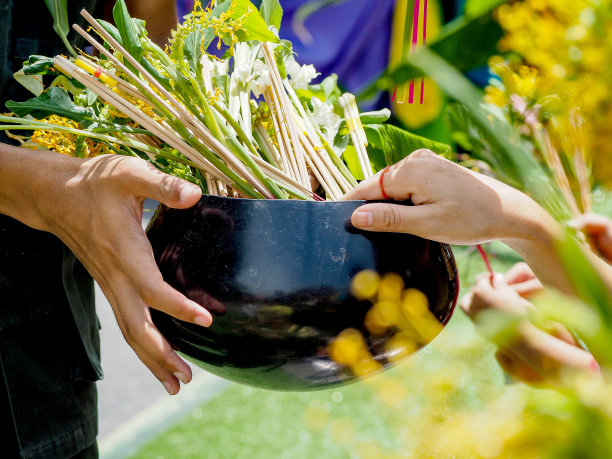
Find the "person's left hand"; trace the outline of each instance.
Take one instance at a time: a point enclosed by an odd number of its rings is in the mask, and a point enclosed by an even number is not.
[[[520,292],[525,293],[528,289],[516,288],[521,282],[510,283],[499,273],[494,278],[494,285],[491,285],[489,274],[483,274],[478,277],[474,286],[462,299],[460,306],[473,321],[478,329],[479,325],[478,315],[487,310],[494,310],[523,319],[517,328],[515,337],[511,342],[502,344],[495,357],[504,370],[517,380],[532,384],[554,383],[564,370],[598,371],[597,363],[591,354],[581,348],[569,330],[561,324],[557,324],[549,331],[542,330],[531,323],[528,319],[529,310],[534,308],[533,304],[522,297]],[[522,279],[529,281],[530,276],[523,265],[518,265],[508,272],[510,282]]]

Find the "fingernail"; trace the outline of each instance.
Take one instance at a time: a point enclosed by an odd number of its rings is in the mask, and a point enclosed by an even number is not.
[[[162,383],[164,387],[168,393],[170,395],[174,395],[174,392],[170,383],[165,381]]]
[[[591,372],[595,373],[599,373],[600,369],[599,365],[595,359],[593,358],[590,363],[589,366]]]
[[[188,184],[184,184],[181,190],[180,200],[183,202],[191,202],[197,197],[201,196],[201,191],[200,187],[196,185],[191,183],[186,183]]]
[[[364,211],[362,212],[357,211],[353,215],[353,222],[354,226],[363,228],[372,226],[373,222],[373,213]]]
[[[189,382],[187,376],[183,373],[178,371],[173,373],[176,378],[184,384],[186,384]]]
[[[491,279],[491,283],[493,287],[497,287],[502,286],[504,282],[504,278],[503,274],[499,273],[494,273]]]
[[[211,325],[212,321],[211,317],[205,316],[200,315],[195,317],[194,322],[198,325],[205,327],[209,327]]]

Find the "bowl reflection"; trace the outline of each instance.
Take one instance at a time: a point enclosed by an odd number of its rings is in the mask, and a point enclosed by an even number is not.
[[[311,390],[340,384],[393,364],[429,342],[450,318],[457,298],[458,280],[452,252],[448,246],[409,235],[359,231],[350,224],[350,215],[363,201],[339,202],[311,202],[288,200],[253,200],[204,196],[197,205],[187,210],[159,208],[147,231],[156,260],[166,281],[190,298],[210,310],[214,317],[213,326],[205,328],[178,320],[156,310],[151,311],[154,323],[177,350],[197,365],[224,378],[255,386],[278,390]],[[426,304],[417,311],[406,299],[407,292],[421,292]],[[396,300],[384,297],[384,285],[391,278],[399,287]],[[368,296],[359,277],[351,284],[356,275],[367,281],[364,271],[378,283]],[[342,338],[359,334],[360,340]]]

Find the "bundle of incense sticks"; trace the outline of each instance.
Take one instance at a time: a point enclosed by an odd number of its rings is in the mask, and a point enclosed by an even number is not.
[[[145,57],[131,54],[125,45],[126,38],[108,24],[96,19],[83,9],[82,14],[102,42],[78,25],[72,27],[99,52],[100,58],[82,55],[75,59],[57,56],[53,60],[54,68],[84,86],[106,104],[132,121],[142,133],[116,132],[113,140],[117,145],[144,153],[152,162],[160,158],[177,159],[201,172],[208,194],[257,198],[291,198],[323,200],[315,191],[319,184],[328,200],[337,200],[358,183],[340,157],[342,153],[330,141],[329,132],[340,125],[341,117],[335,114],[333,104],[323,105],[322,109],[332,121],[326,126],[319,121],[313,107],[304,101],[304,89],[279,68],[279,64],[296,66],[291,55],[282,62],[274,49],[280,45],[263,41],[237,42],[232,71],[216,72],[212,69],[223,61],[202,51],[197,63],[187,65],[183,56],[177,58],[172,52],[162,51],[143,34],[139,34]],[[367,141],[354,95],[347,93],[338,98],[364,178],[373,174],[366,149]],[[204,49],[204,35],[194,28],[183,41],[189,40],[195,35],[200,42],[194,47]],[[262,97],[256,97],[252,85],[258,79]],[[174,48],[186,47],[185,43],[177,45],[175,36]],[[49,123],[48,130],[53,131],[54,125]]]

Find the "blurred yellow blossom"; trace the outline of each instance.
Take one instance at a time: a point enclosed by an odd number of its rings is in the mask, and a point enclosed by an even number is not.
[[[510,53],[507,61],[497,57],[489,62],[492,71],[500,78],[503,88],[494,83],[486,90],[485,101],[501,107],[510,104],[510,96],[515,94],[524,100],[527,107],[542,106],[540,117],[545,124],[552,120],[568,118],[571,112],[578,110],[585,121],[581,128],[586,140],[581,146],[586,170],[592,162],[593,175],[599,183],[612,184],[612,144],[609,140],[609,117],[612,113],[612,87],[612,68],[608,65],[612,50],[612,0],[526,0],[508,2],[497,9],[496,16],[505,33],[499,44],[500,50]],[[574,150],[568,152],[563,140],[572,134],[567,131],[568,123],[554,122],[545,126],[554,140],[553,147],[557,149],[560,155],[573,158]],[[557,99],[551,104],[551,97]]]

